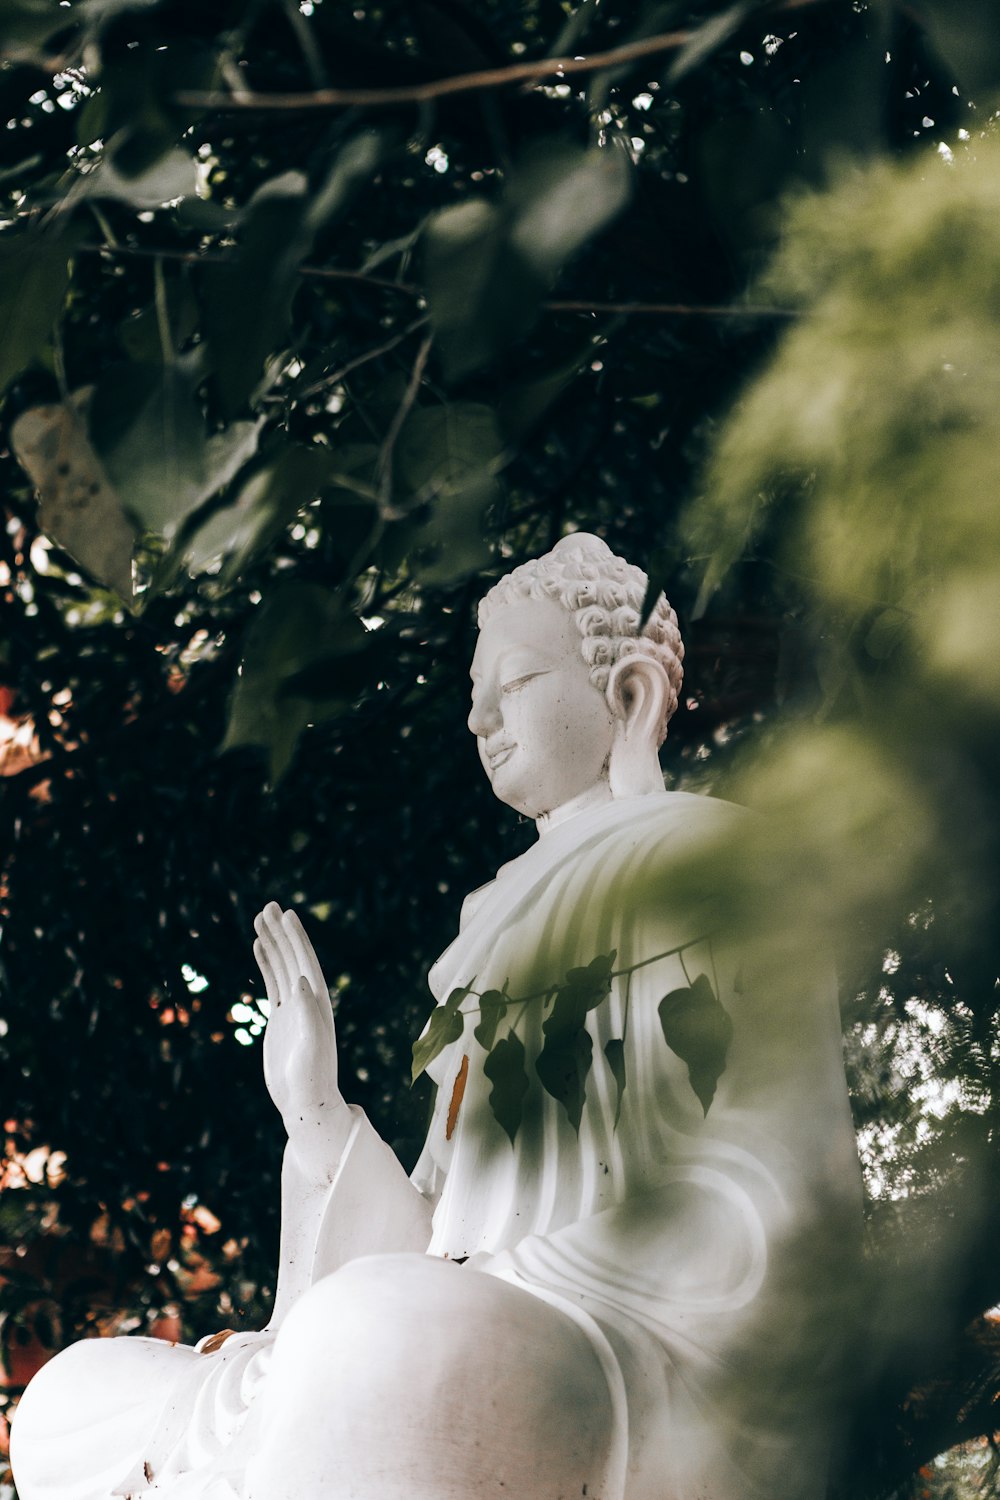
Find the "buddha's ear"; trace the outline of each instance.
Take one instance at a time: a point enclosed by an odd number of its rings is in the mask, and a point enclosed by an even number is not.
[[[658,756],[662,727],[669,699],[670,687],[665,669],[652,657],[636,654],[622,657],[611,670],[606,690],[607,703],[617,721],[617,730],[609,767],[609,777],[614,797],[646,794],[663,786]]]

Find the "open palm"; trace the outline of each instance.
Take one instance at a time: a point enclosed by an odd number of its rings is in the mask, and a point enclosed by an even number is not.
[[[256,917],[254,954],[263,977],[271,1010],[264,1038],[263,1059],[266,1084],[300,1160],[311,1176],[327,1177],[335,1168],[351,1119],[339,1089],[336,1033],[328,989],[315,953],[294,911],[283,912],[273,901]]]

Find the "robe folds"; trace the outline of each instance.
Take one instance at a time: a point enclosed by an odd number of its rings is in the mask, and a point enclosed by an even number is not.
[[[134,1338],[79,1345],[57,1357],[28,1392],[14,1427],[14,1465],[23,1500],[99,1500],[146,1493],[170,1500],[241,1500],[248,1457],[257,1443],[272,1347],[288,1310],[310,1286],[354,1258],[381,1251],[418,1251],[466,1262],[460,1274],[497,1276],[565,1313],[589,1339],[607,1384],[612,1436],[602,1500],[821,1500],[845,1341],[841,1295],[859,1216],[858,1172],[841,1060],[835,983],[820,962],[791,999],[779,999],[697,902],[668,900],[670,865],[751,816],[712,798],[665,792],[615,801],[555,826],[465,903],[460,934],[429,974],[437,1002],[466,986],[463,1032],[431,1064],[439,1092],[424,1149],[410,1180],[360,1112],[332,1185],[319,1189],[299,1182],[286,1154],[279,1295],[269,1330],[231,1338],[212,1356]],[[573,968],[614,952],[611,995],[586,1015],[593,1050],[578,1132],[533,1072],[548,1011],[541,998],[510,1005],[496,1037],[513,1028],[526,1050],[528,1086],[514,1142],[493,1116],[485,1050],[473,1035],[481,992],[503,988],[514,1001],[550,990]],[[732,1044],[707,1115],[680,1056],[665,1043],[659,1000],[704,975],[732,1020]],[[604,1048],[621,1041],[625,1083],[622,1094]]]

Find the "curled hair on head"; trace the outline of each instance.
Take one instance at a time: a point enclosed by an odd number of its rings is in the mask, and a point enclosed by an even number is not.
[[[668,721],[676,708],[682,680],[684,651],[675,612],[661,593],[641,634],[638,627],[649,578],[642,569],[613,554],[605,542],[588,533],[575,533],[561,539],[549,553],[523,564],[501,579],[479,603],[478,622],[481,628],[499,609],[529,599],[551,599],[572,614],[581,636],[582,654],[590,669],[590,679],[602,693],[607,687],[612,667],[625,656],[640,655],[656,661],[665,671],[670,688],[658,743],[665,738]]]

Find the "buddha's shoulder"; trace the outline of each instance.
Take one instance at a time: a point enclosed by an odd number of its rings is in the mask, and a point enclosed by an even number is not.
[[[679,791],[667,791],[660,795],[630,799],[628,807],[622,806],[621,829],[651,840],[682,837],[707,838],[722,836],[752,822],[755,815],[744,807],[712,795]]]

